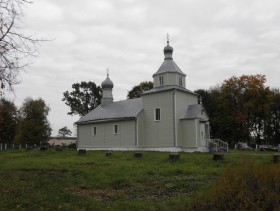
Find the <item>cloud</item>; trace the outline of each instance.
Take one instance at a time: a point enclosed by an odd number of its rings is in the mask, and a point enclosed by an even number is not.
[[[97,84],[101,84],[106,75],[106,69],[110,68],[110,77],[115,85],[113,93],[115,100],[125,99],[129,89],[143,81],[152,81],[152,76],[160,66],[163,61],[163,49],[166,44],[166,34],[170,33],[170,43],[174,50],[174,60],[187,75],[187,88],[191,90],[202,88],[206,89],[220,83],[233,75],[264,73],[267,77],[267,84],[273,87],[278,87],[279,70],[280,62],[279,58],[280,32],[279,28],[280,14],[280,2],[276,0],[267,1],[263,0],[213,0],[209,1],[201,0],[179,0],[175,1],[161,0],[148,1],[124,0],[117,1],[109,0],[80,1],[58,0],[41,0],[27,6],[24,10],[25,14],[24,21],[28,31],[52,40],[54,41],[42,43],[40,47],[40,55],[29,67],[27,73],[22,74],[22,83],[16,87],[16,102],[19,106],[25,97],[42,97],[51,108],[49,118],[56,134],[59,128],[66,126],[73,130],[72,123],[79,118],[66,115],[69,109],[61,100],[63,92],[71,89],[71,84],[82,81],[93,81]]]

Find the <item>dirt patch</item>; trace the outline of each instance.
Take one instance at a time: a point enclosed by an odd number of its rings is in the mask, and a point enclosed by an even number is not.
[[[153,187],[149,187],[149,189],[148,190],[144,188],[143,189],[139,189],[132,187],[128,187],[120,189],[109,188],[105,189],[93,189],[81,188],[81,187],[73,190],[73,193],[81,196],[90,197],[94,198],[95,200],[102,201],[112,201],[116,200],[120,198],[133,199],[156,199],[154,200],[166,199],[172,197],[178,196],[184,194],[190,193],[192,191],[185,189],[173,189]]]

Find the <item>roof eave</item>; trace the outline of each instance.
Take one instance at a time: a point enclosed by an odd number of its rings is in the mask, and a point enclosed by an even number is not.
[[[137,118],[137,116],[133,117],[127,117],[117,118],[103,119],[91,120],[80,122],[75,122],[76,125],[80,125],[94,123],[100,123],[109,122],[124,121],[129,120],[133,120]]]
[[[146,95],[162,92],[166,92],[172,90],[172,91],[175,90],[181,91],[187,93],[197,96],[200,95],[196,93],[186,89],[184,89],[180,87],[171,87],[168,89],[158,90],[151,92],[148,91],[148,92],[141,93],[141,95]]]
[[[153,77],[167,73],[175,73],[185,77],[188,76],[186,74],[182,73],[175,71],[177,72],[173,71],[167,71],[163,72],[158,72],[154,73],[152,77]]]

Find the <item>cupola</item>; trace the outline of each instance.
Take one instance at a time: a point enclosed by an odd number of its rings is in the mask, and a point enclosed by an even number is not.
[[[167,36],[167,44],[164,48],[163,50],[164,54],[164,60],[162,64],[155,74],[153,74],[154,82],[154,86],[155,88],[159,87],[168,86],[178,86],[182,88],[185,88],[185,79],[186,75],[177,65],[174,61],[173,58],[173,49],[174,48],[169,45],[169,36]]]
[[[107,77],[101,84],[102,89],[112,89],[114,86],[113,82],[111,81],[109,77],[109,73],[107,73]]]
[[[168,59],[172,60],[173,59],[172,57],[173,49],[174,48],[169,45],[169,40],[167,40],[167,44],[164,48],[164,50],[165,60],[169,60]]]
[[[112,90],[114,86],[113,82],[111,81],[109,77],[109,73],[107,69],[107,77],[101,84],[102,90],[102,94],[101,105],[104,106],[108,104],[113,102],[113,97]]]

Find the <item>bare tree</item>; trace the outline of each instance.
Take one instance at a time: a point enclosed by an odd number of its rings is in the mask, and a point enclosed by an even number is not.
[[[20,72],[24,71],[26,66],[30,63],[30,59],[35,56],[38,54],[37,43],[42,40],[34,39],[32,35],[28,35],[21,32],[20,26],[23,15],[22,7],[33,2],[26,0],[0,0],[0,90],[6,88],[13,92],[13,85],[20,83],[18,77]]]

